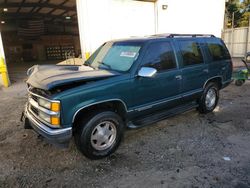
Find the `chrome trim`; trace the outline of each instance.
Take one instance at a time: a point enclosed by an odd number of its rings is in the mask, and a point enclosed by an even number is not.
[[[32,92],[28,89],[28,93],[30,93],[30,94],[35,96],[41,98],[50,102],[60,103],[60,101],[58,100],[52,100],[44,97],[40,95],[36,94]]]
[[[51,136],[55,136],[61,134],[71,131],[72,131],[72,127],[57,129],[52,129],[48,127],[44,124],[39,122],[32,116],[28,110],[26,110],[26,117],[34,123],[34,124],[38,129]]]
[[[192,95],[196,93],[202,92],[204,90],[202,89],[198,89],[195,91],[184,94],[180,95],[182,96],[178,95],[178,97],[174,97],[171,99],[166,100],[159,102],[158,102],[144,106],[137,108],[136,108],[133,110],[130,111],[141,111],[149,109],[155,106],[160,104],[169,102],[175,100],[183,98],[181,97],[186,97],[190,95]]]
[[[36,118],[43,123],[48,127],[55,128],[55,129],[59,129],[60,128],[60,124],[59,127],[56,127],[48,122],[40,118],[38,115],[34,114],[34,112],[30,109],[30,105],[31,105],[36,108],[36,109],[41,111],[51,116],[55,116],[59,117],[60,116],[60,112],[53,112],[44,108],[40,106],[39,106],[38,102],[34,101],[34,99],[32,99],[29,95],[33,95],[39,98],[41,98],[48,101],[49,102],[53,102],[60,103],[60,101],[56,100],[51,100],[41,96],[32,92],[28,89],[28,101],[29,106],[27,110],[28,111]]]
[[[182,95],[182,97],[186,97],[192,95],[203,91],[203,89],[196,89],[195,91],[187,92]]]
[[[211,79],[217,78],[221,78],[222,84],[223,82],[223,77],[221,76],[216,76],[209,78],[205,83],[203,86],[204,89],[206,85]]]
[[[183,97],[180,95],[177,96],[179,97],[174,97],[171,99],[166,100],[159,102],[158,102],[151,104],[147,105],[137,108],[136,108],[131,111],[142,111],[153,107],[160,104],[169,102],[177,99],[181,99]]]
[[[138,76],[143,77],[153,77],[157,72],[158,71],[154,68],[150,67],[141,67],[138,73]]]
[[[56,127],[52,125],[48,122],[42,119],[38,116],[30,109],[30,105],[29,104],[27,112],[28,111],[30,113],[37,119],[41,122],[48,126],[49,127],[57,129],[61,127],[59,126],[60,127]]]
[[[153,105],[149,105],[147,106],[135,109],[137,111],[143,111],[149,109],[153,107]]]
[[[105,100],[93,103],[92,103],[81,108],[76,111],[73,116],[72,123],[74,123],[75,119],[75,118],[78,113],[79,112],[84,109],[91,106],[98,104],[105,103],[106,102],[117,101],[122,102],[123,106],[124,105],[126,112],[130,112],[131,110],[128,111],[127,107],[125,103],[125,102],[120,99],[108,99],[110,100]]]
[[[38,109],[38,110],[43,112],[47,114],[48,115],[53,116],[57,116],[61,115],[57,112],[54,112],[40,106],[39,105],[36,101],[31,98],[28,99],[29,104],[30,104],[34,107]]]
[[[177,75],[174,77],[178,80],[182,80],[182,75]]]

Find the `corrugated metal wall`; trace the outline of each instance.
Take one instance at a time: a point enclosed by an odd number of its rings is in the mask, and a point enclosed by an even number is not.
[[[240,27],[242,28],[227,29],[222,32],[222,38],[227,46],[229,50],[232,57],[244,57],[246,53],[246,52],[250,51],[250,27]]]

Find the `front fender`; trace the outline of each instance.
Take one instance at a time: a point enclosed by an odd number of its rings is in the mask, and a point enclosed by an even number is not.
[[[101,98],[97,100],[95,99],[93,99],[82,102],[75,105],[71,108],[68,108],[66,111],[67,105],[64,106],[63,120],[64,124],[68,125],[72,125],[73,124],[78,113],[82,110],[91,106],[107,102],[117,101],[122,103],[124,106],[124,108],[127,112],[128,110],[127,105],[125,101],[123,99],[116,97],[112,97],[114,98]]]
[[[127,107],[126,103],[122,100],[117,98],[113,98],[111,99],[101,100],[96,102],[90,101],[85,102],[78,106],[76,109],[72,119],[72,124],[75,120],[75,118],[80,111],[91,106],[107,102],[117,101],[122,103],[124,106],[124,108],[127,112],[128,110],[127,111]]]

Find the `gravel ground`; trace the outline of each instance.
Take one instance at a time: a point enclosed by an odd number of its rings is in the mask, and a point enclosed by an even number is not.
[[[249,109],[250,103],[250,81],[239,88],[233,84],[220,92],[221,99],[214,113],[203,115],[194,110],[157,123],[151,126],[135,130],[126,131],[124,140],[117,152],[106,159],[96,161],[92,161],[84,157],[76,148],[73,141],[68,149],[60,149],[48,144],[31,130],[24,130],[19,120],[23,108],[26,101],[25,83],[17,82],[7,89],[0,89],[0,187],[227,187],[236,187],[241,188],[250,187],[250,117]]]

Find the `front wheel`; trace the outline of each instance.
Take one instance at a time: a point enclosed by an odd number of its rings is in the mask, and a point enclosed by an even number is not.
[[[77,121],[77,128],[75,136],[75,142],[80,151],[87,157],[91,159],[100,159],[105,157],[113,153],[118,147],[121,141],[123,135],[124,129],[124,123],[120,117],[120,116],[115,113],[111,111],[100,111],[102,112],[95,113],[91,115],[87,118]]]
[[[204,90],[203,94],[199,101],[199,105],[198,109],[200,113],[208,113],[213,111],[216,107],[218,103],[219,97],[219,90],[217,84],[213,83],[208,83]]]

